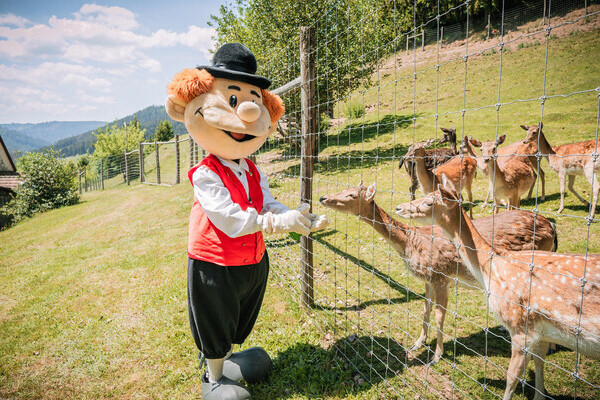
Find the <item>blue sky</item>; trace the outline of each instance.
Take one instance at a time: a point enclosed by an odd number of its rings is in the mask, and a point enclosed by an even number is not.
[[[93,120],[111,121],[123,117],[149,105],[163,104],[166,96],[165,87],[175,73],[182,69],[209,63],[214,30],[207,25],[211,14],[218,14],[219,8],[226,0],[201,1],[183,0],[153,1],[143,0],[91,2],[63,0],[1,0],[0,5],[0,123]]]

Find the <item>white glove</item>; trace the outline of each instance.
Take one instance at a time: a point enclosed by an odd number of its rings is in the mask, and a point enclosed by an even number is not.
[[[329,219],[324,215],[317,215],[309,212],[310,205],[306,203],[302,203],[296,210],[309,219],[311,223],[310,226],[310,232],[313,232],[324,229],[325,227],[329,225]]]
[[[263,215],[263,232],[270,234],[275,233],[282,233],[295,232],[304,235],[310,234],[311,221],[299,211],[295,210],[290,210],[280,214],[273,214],[269,212]]]

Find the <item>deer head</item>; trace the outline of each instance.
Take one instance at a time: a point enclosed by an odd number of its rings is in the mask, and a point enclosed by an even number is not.
[[[537,144],[538,138],[540,133],[542,133],[542,129],[543,123],[542,125],[541,121],[539,125],[533,125],[529,126],[525,125],[520,125],[522,129],[526,130],[527,132],[525,139],[523,140],[523,144],[528,144],[532,142],[536,142]]]
[[[448,213],[449,210],[452,210],[459,206],[460,200],[456,189],[450,180],[443,173],[442,178],[442,183],[438,185],[437,190],[421,198],[396,206],[396,214],[402,218],[410,218],[420,222],[430,223],[432,218],[437,222],[450,222],[450,216],[455,213]]]
[[[320,202],[327,207],[343,213],[359,216],[365,216],[365,214],[372,214],[374,198],[376,193],[376,183],[371,184],[370,186],[366,187],[361,183],[357,186],[351,187],[340,192],[320,197]]]
[[[490,162],[497,153],[498,146],[504,142],[506,135],[502,135],[496,140],[489,141],[483,142],[479,142],[480,146],[476,146],[481,148],[483,159],[486,163]],[[475,145],[473,140],[470,141]]]
[[[413,145],[408,148],[406,155],[405,153],[404,159],[407,159],[413,157],[418,158],[425,157],[425,149],[429,147],[435,142],[436,142],[436,139],[432,138],[424,142],[422,142],[414,143]]]
[[[438,144],[447,143],[447,142],[452,143],[456,143],[456,130],[454,126],[450,127],[452,128],[439,128],[444,132],[444,136],[438,141]]]

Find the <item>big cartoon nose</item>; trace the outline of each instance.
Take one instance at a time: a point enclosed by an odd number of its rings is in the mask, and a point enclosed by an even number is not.
[[[246,122],[253,122],[257,120],[261,115],[261,111],[260,107],[256,104],[250,101],[246,101],[239,105],[237,109],[237,113],[240,118],[241,119]]]

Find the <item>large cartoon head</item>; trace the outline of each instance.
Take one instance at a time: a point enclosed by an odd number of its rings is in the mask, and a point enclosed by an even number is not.
[[[268,79],[256,75],[256,61],[254,55],[244,45],[233,43],[221,46],[214,55],[211,66],[200,66],[195,69],[186,69],[176,74],[167,87],[169,95],[166,101],[166,110],[170,117],[185,124],[190,135],[198,144],[208,152],[226,159],[238,159],[248,156],[260,148],[270,134],[275,131],[277,122],[284,113],[284,107],[281,99],[267,90],[270,84]]]

